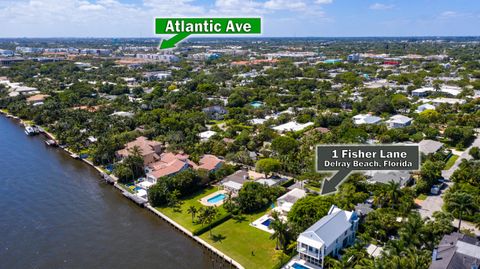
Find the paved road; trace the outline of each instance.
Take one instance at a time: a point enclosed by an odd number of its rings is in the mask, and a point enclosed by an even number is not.
[[[477,136],[477,137],[474,141],[471,146],[464,151],[463,152],[459,157],[451,168],[447,170],[443,170],[442,172],[442,176],[447,179],[449,179],[453,173],[458,167],[463,159],[467,159],[468,160],[472,158],[469,154],[469,150],[473,147],[480,147],[480,136]]]
[[[423,218],[427,217],[431,217],[435,211],[441,211],[444,203],[443,198],[446,191],[449,187],[453,186],[453,182],[448,182],[446,187],[440,195],[429,195],[425,200],[420,203],[421,209],[420,207],[419,212]],[[449,179],[453,173],[459,166],[463,159],[467,159],[468,160],[472,158],[469,154],[469,150],[473,147],[480,147],[480,136],[477,136],[471,146],[461,153],[459,157],[451,168],[447,170],[443,170],[442,175],[444,178]],[[477,235],[480,235],[480,230],[475,228],[474,224],[462,221],[462,228],[472,229]],[[456,228],[458,225],[458,220],[454,220],[453,224]]]

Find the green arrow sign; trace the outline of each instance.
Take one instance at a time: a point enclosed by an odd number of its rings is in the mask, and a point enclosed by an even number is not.
[[[162,40],[160,47],[160,49],[165,49],[172,48],[179,42],[192,34],[261,34],[261,18],[155,18],[155,34],[174,34],[173,38]]]

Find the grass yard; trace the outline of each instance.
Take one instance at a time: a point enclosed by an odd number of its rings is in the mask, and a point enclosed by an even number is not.
[[[451,156],[448,160],[445,165],[444,170],[447,170],[451,168],[459,157],[458,155],[451,155]]]
[[[246,268],[262,269],[263,268],[270,269],[277,263],[275,247],[275,241],[269,239],[271,234],[248,225],[253,221],[265,214],[267,211],[251,215],[244,215],[245,218],[241,220],[231,219],[211,230],[213,237],[210,237],[210,232],[203,233],[200,237],[208,242],[213,246],[232,258],[241,264]]]
[[[181,199],[182,203],[178,211],[170,207],[157,207],[156,209],[163,213],[176,222],[192,232],[196,229],[200,228],[201,224],[192,223],[192,219],[191,214],[187,213],[188,208],[193,205],[198,209],[203,206],[199,201],[201,198],[219,190],[215,187],[209,187],[211,188],[204,189],[192,195],[185,198]],[[226,212],[222,206],[218,207],[217,208],[220,216]]]
[[[424,200],[426,200],[427,196],[428,195],[422,194],[421,194],[416,198],[423,201]]]

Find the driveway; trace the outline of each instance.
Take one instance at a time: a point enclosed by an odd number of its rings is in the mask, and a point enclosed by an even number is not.
[[[447,179],[451,179],[450,178],[453,173],[458,167],[463,159],[467,159],[468,160],[472,158],[469,154],[469,150],[473,147],[479,147],[480,149],[480,136],[477,136],[477,137],[474,141],[471,146],[461,153],[459,157],[451,168],[447,170],[443,170],[442,172],[442,176]]]
[[[418,211],[423,218],[429,217],[430,219],[435,211],[441,211],[444,203],[443,198],[445,193],[449,187],[453,186],[453,182],[448,181],[446,188],[442,190],[440,195],[430,195],[423,201],[419,203],[421,207]],[[472,158],[469,154],[469,150],[473,147],[480,147],[480,136],[477,136],[471,146],[461,153],[459,157],[451,168],[447,170],[442,170],[442,175],[445,179],[449,179],[453,173],[458,168],[463,158],[468,160]],[[473,230],[475,234],[480,235],[480,230],[475,228],[474,224],[462,221],[462,227]],[[458,221],[459,220],[455,219],[452,224],[456,227],[458,226]]]

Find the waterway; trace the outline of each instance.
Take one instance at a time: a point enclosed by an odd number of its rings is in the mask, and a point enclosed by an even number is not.
[[[213,257],[197,243],[182,234],[147,210],[141,208],[125,198],[112,186],[101,181],[98,174],[93,168],[82,162],[71,158],[62,149],[46,147],[43,136],[28,137],[23,132],[23,128],[12,120],[0,115],[0,268],[133,268],[137,269],[150,268],[180,269],[185,268],[222,268],[217,258]]]

